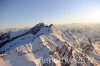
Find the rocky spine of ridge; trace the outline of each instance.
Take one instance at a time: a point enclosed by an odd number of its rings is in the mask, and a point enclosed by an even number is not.
[[[4,34],[0,36],[1,40],[0,41],[0,48],[5,45],[5,44],[10,42],[18,38],[31,33],[35,35],[38,31],[41,31],[39,30],[43,27],[51,27],[52,25],[52,24],[48,26],[43,23],[40,23],[38,24],[33,27],[28,31],[20,35],[16,36],[12,38],[10,38],[10,33],[8,32],[9,33],[4,33]],[[2,41],[2,39],[3,35],[4,37]],[[5,41],[5,39],[6,39],[6,40]]]

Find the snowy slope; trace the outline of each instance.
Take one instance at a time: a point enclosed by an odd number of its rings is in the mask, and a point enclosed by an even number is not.
[[[70,37],[68,38],[66,37],[65,36],[62,32],[59,31],[56,27],[52,25],[53,26],[45,26],[40,29],[35,35],[31,33],[27,34],[12,41],[1,48],[0,47],[0,51],[6,52],[5,53],[0,55],[0,62],[1,66],[43,66],[45,64],[46,64],[45,66],[63,66],[65,64],[75,66],[79,65],[84,66],[90,66],[94,64],[98,66],[99,66],[100,62],[99,64],[100,59],[99,59],[100,57],[98,53],[97,54],[99,48],[97,47],[98,45],[97,46],[93,44],[93,46],[91,45],[85,36],[80,36],[82,37],[78,38],[80,40],[77,40],[74,38],[73,37],[73,35],[67,35]],[[54,59],[51,63],[47,63],[50,61],[42,61],[46,59]],[[94,60],[93,58],[91,62],[91,58],[93,57],[94,57]],[[64,62],[62,58],[66,59],[65,60]],[[72,37],[70,40],[69,38],[71,37]],[[75,44],[73,43],[76,42]],[[94,45],[94,50],[93,48]],[[72,43],[71,41],[72,39]],[[96,50],[95,48],[96,46]],[[84,64],[83,62],[84,60]]]
[[[22,34],[28,31],[28,29],[18,29],[17,31],[17,28],[14,32],[14,30],[10,32],[10,38],[12,38]]]

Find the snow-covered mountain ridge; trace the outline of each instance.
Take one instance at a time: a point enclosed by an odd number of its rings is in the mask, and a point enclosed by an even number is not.
[[[92,44],[92,42],[89,38],[84,35],[81,35],[80,37],[80,32],[77,36],[73,34],[68,32],[68,37],[69,35],[70,39],[66,37],[65,36],[62,32],[53,25],[49,25],[49,26],[43,24],[43,23],[39,23],[41,24],[38,24],[30,30],[20,37],[19,37],[3,46],[4,47],[0,48],[0,51],[4,51],[4,53],[0,55],[0,64],[2,64],[2,66],[65,66],[63,65],[70,66],[99,66],[100,56],[99,46],[98,44],[96,45]],[[50,59],[51,60],[46,60],[46,59]],[[72,43],[71,41],[72,39]]]

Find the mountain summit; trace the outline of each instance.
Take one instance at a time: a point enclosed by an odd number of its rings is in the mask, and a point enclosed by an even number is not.
[[[87,36],[81,35],[81,37],[79,36],[77,40],[77,38],[73,33],[69,34],[70,37],[71,35],[74,40],[71,40],[76,42],[74,43],[69,42],[69,39],[58,29],[53,25],[52,24],[48,26],[43,23],[40,23],[38,24],[32,28],[25,32],[12,38],[4,45],[0,48],[0,52],[4,52],[1,54],[0,55],[0,62],[1,66],[99,66],[99,61],[100,61],[99,57],[100,57],[99,55],[94,48],[95,46],[92,45],[92,42]]]

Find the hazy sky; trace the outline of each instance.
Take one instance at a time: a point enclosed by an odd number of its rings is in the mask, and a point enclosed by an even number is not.
[[[58,24],[63,24],[73,22],[98,22],[99,24],[100,20],[100,0],[0,0],[0,28],[6,28],[19,27],[23,27],[34,26],[32,25],[39,23],[42,19],[45,23],[49,24],[51,23]]]

